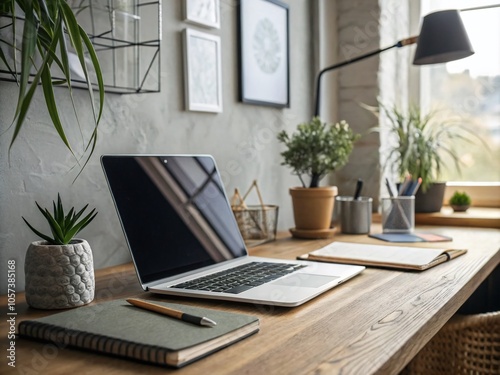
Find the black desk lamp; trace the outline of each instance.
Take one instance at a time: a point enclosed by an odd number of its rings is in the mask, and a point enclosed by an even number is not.
[[[396,47],[398,48],[416,43],[418,43],[413,62],[414,65],[423,65],[447,62],[467,57],[474,53],[462,21],[458,10],[446,10],[432,13],[424,17],[420,35],[404,39],[391,46],[373,51],[368,53],[325,68],[318,74],[316,85],[316,99],[314,116],[319,116],[320,110],[320,102],[321,80],[322,75],[327,72],[373,56],[385,51]]]

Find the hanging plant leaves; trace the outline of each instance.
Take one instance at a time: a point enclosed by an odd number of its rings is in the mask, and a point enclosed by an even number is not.
[[[93,115],[93,128],[88,139],[84,141],[84,148],[82,157],[87,154],[85,162],[81,168],[80,173],[89,161],[95,149],[97,138],[97,129],[102,116],[104,101],[104,84],[99,62],[94,48],[87,34],[79,24],[71,8],[65,0],[0,0],[0,14],[4,17],[10,17],[12,21],[10,25],[14,34],[13,40],[5,40],[0,38],[0,59],[18,83],[19,90],[16,108],[12,124],[14,128],[9,149],[9,153],[26,120],[36,88],[41,85],[47,110],[58,136],[72,154],[80,161],[73,151],[69,140],[66,135],[68,127],[61,119],[53,86],[62,85],[67,86],[78,124],[81,128],[75,103],[73,99],[70,66],[68,57],[70,47],[74,50],[85,78]],[[20,64],[14,58],[14,65],[9,65],[7,56],[5,52],[10,51],[9,56],[14,56],[19,48],[15,36],[17,19],[23,19],[22,40],[20,49],[21,55]],[[94,73],[97,81],[98,101],[95,101],[89,67]],[[64,79],[54,79],[51,72],[51,68],[54,62],[63,74]]]

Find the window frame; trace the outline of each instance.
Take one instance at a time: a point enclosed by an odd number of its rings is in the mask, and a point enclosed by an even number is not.
[[[467,182],[461,181],[448,181],[443,204],[447,205],[452,194],[456,191],[466,192],[470,196],[474,206],[483,207],[492,207],[496,208],[500,207],[500,182],[489,182],[471,181]],[[409,79],[409,98],[410,102],[422,105],[424,99],[421,94],[421,84],[422,76],[429,73],[420,68],[413,66],[410,62],[408,75]],[[418,35],[421,19],[420,14],[423,0],[410,3],[410,28],[412,35]]]

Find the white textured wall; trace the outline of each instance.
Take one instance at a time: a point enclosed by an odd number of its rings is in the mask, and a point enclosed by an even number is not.
[[[108,94],[97,147],[94,156],[77,181],[73,184],[75,161],[57,138],[38,92],[24,128],[8,156],[11,130],[0,136],[0,274],[5,275],[7,260],[15,259],[17,263],[17,290],[24,289],[23,261],[28,244],[36,238],[22,221],[21,216],[25,216],[34,226],[47,228],[35,206],[35,200],[48,207],[60,191],[66,205],[80,207],[87,203],[99,210],[96,220],[79,235],[88,240],[93,250],[95,267],[100,268],[126,262],[130,259],[119,223],[99,162],[99,155],[106,153],[206,153],[214,155],[225,177],[226,189],[230,194],[236,186],[245,191],[253,179],[258,179],[265,201],[280,206],[279,228],[286,229],[293,225],[288,187],[299,184],[285,167],[280,166],[280,149],[275,136],[282,129],[292,130],[299,122],[307,121],[312,114],[311,43],[309,0],[290,0],[290,35],[291,105],[288,110],[238,103],[237,34],[236,30],[237,12],[237,0],[221,0],[222,25],[220,30],[198,28],[184,23],[180,0],[165,0],[163,4],[163,37],[161,49],[161,92],[156,94],[128,95]],[[223,101],[224,113],[212,114],[184,111],[182,44],[181,32],[186,26],[222,36]],[[17,91],[15,84],[0,81],[0,127],[4,131],[11,123]],[[63,121],[74,129],[72,136],[78,149],[80,143],[67,90],[59,88],[56,93],[58,102],[63,109]],[[85,93],[77,90],[74,94],[83,124],[90,119]]]
[[[338,115],[336,120],[345,119],[356,132],[364,135],[356,144],[348,165],[335,175],[332,181],[339,189],[340,195],[353,195],[357,178],[362,178],[365,182],[362,194],[374,198],[374,208],[377,207],[381,183],[381,164],[379,152],[384,146],[384,137],[376,133],[368,134],[370,128],[378,125],[378,119],[361,107],[361,103],[376,107],[378,98],[385,103],[404,103],[408,96],[408,79],[407,74],[409,50],[408,48],[390,50],[344,67],[338,70]],[[378,49],[393,45],[396,41],[408,37],[408,2],[391,0],[338,0],[336,12],[338,27],[338,62],[354,58]]]

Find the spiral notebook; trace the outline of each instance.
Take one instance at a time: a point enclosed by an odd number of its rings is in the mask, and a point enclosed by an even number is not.
[[[124,300],[115,300],[94,305],[77,308],[34,320],[22,321],[18,327],[18,336],[56,343],[60,347],[67,346],[155,364],[181,367],[187,364],[232,344],[259,331],[259,321],[257,317],[242,314],[155,301],[155,303],[194,315],[205,316],[217,322],[215,327],[203,327],[132,306]]]

